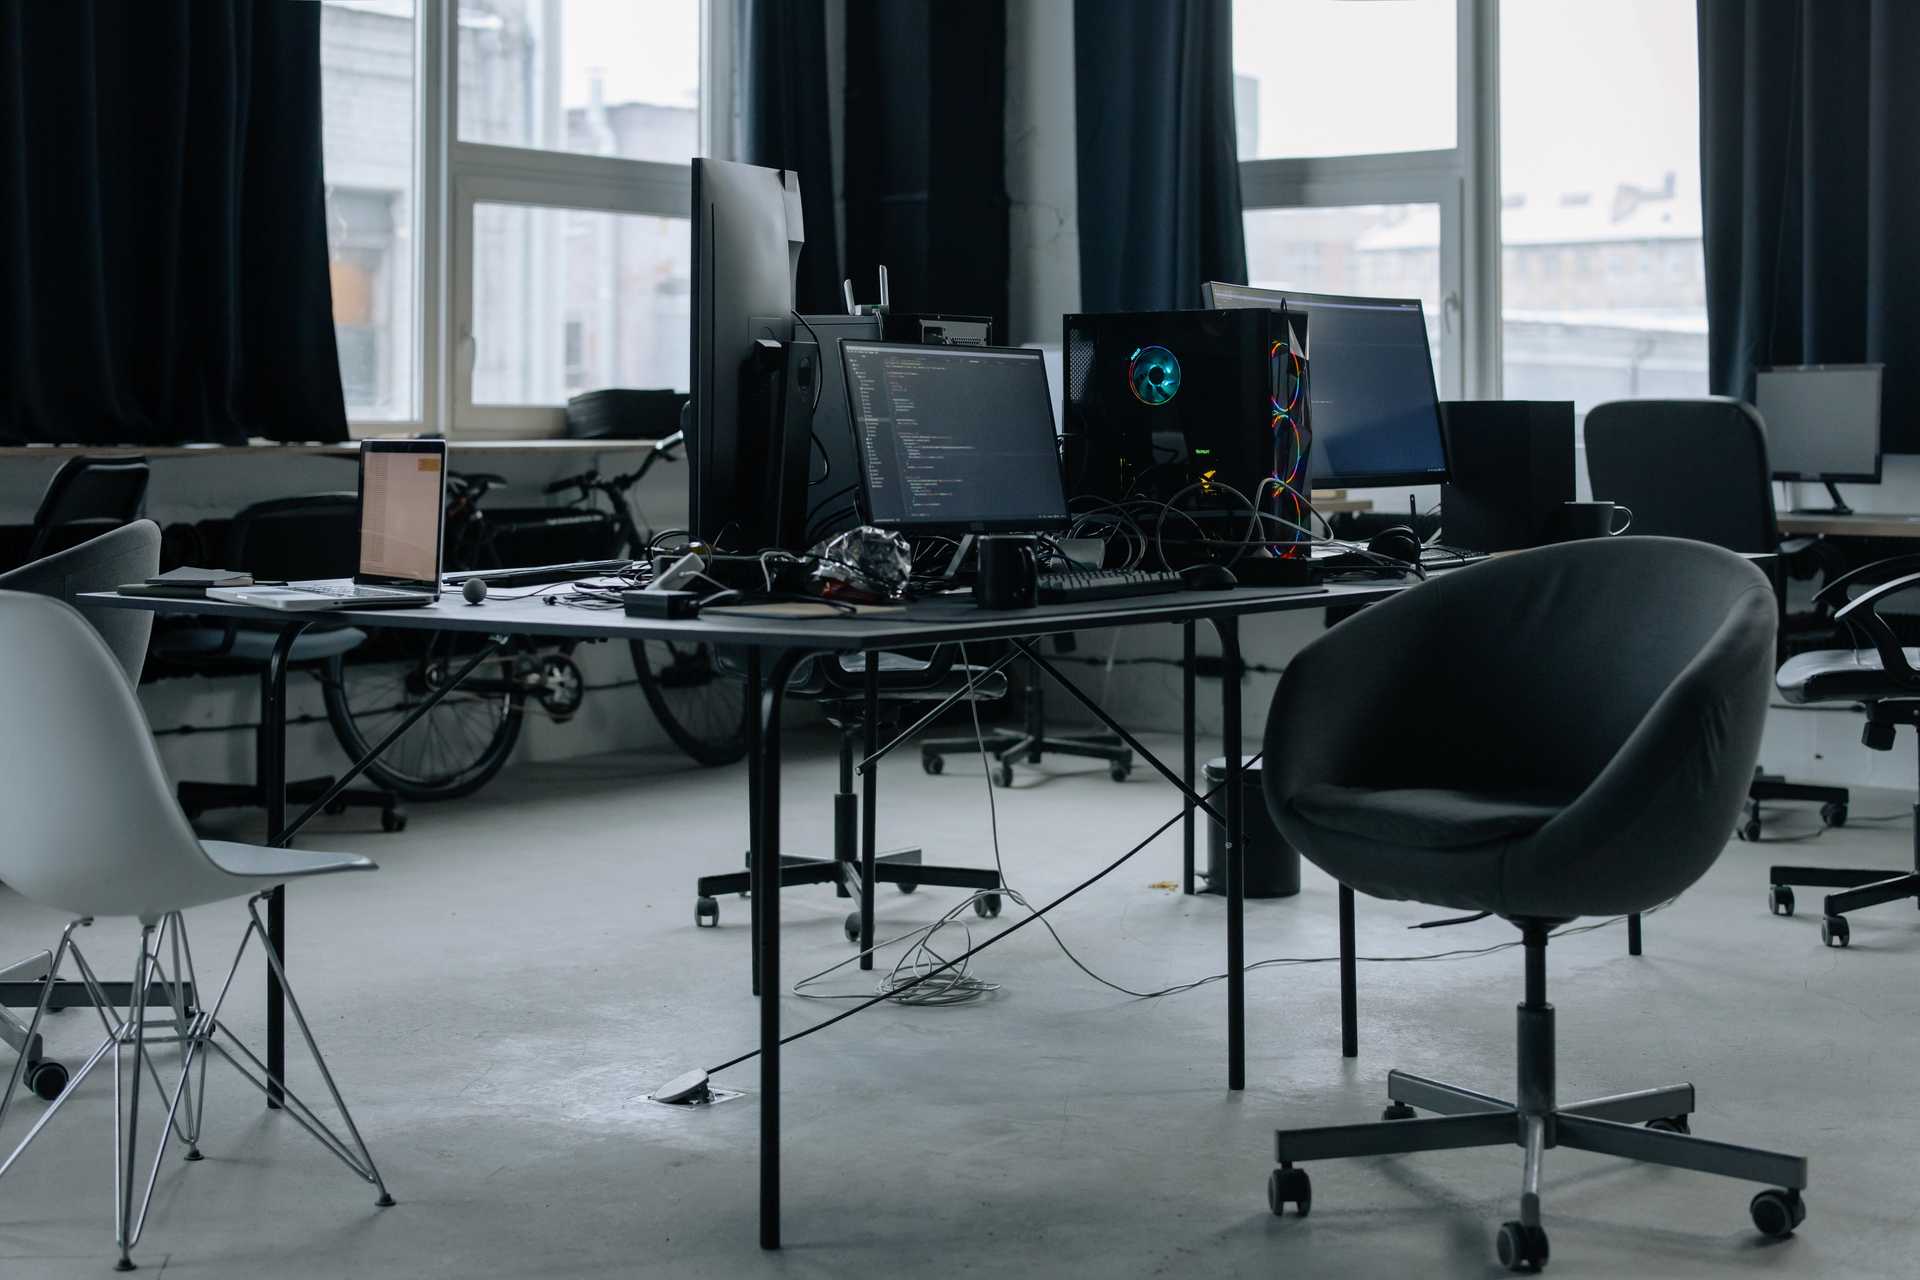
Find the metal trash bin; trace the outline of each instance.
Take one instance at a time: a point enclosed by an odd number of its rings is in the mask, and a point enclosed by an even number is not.
[[[1244,862],[1245,896],[1249,898],[1270,898],[1296,895],[1300,890],[1300,856],[1274,824],[1262,787],[1261,763],[1249,757],[1243,765],[1242,775],[1245,839]],[[1223,824],[1208,818],[1206,892],[1226,893],[1225,834]],[[1205,789],[1211,791],[1225,781],[1226,765],[1224,756],[1209,760],[1204,767]]]

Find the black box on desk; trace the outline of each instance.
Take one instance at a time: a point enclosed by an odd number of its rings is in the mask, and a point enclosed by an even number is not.
[[[1575,499],[1574,406],[1570,401],[1499,401],[1442,401],[1440,408],[1452,479],[1442,486],[1441,540],[1451,546],[1486,552],[1532,548],[1555,541],[1561,504]]]

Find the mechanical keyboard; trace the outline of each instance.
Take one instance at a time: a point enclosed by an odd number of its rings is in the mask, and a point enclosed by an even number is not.
[[[1118,569],[1093,571],[1042,572],[1038,577],[1037,599],[1041,604],[1076,602],[1122,597],[1168,593],[1185,589],[1185,581],[1179,572]]]

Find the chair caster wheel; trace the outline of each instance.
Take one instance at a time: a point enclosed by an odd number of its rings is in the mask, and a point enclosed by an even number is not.
[[[1123,783],[1127,781],[1131,772],[1131,766],[1123,763],[1116,763],[1110,766],[1109,773],[1112,780],[1117,783]]]
[[[936,754],[923,755],[922,763],[924,772],[930,775],[941,775],[944,770],[944,757]]]
[[[903,894],[911,894],[917,891],[919,886],[917,881],[913,880],[900,880],[896,886],[899,892]]]
[[[407,815],[403,812],[398,810],[382,810],[381,823],[383,831],[387,833],[397,833],[405,830],[408,823]]]
[[[1407,1120],[1415,1118],[1417,1113],[1413,1107],[1404,1103],[1395,1101],[1390,1103],[1382,1112],[1382,1120],[1387,1121]]]
[[[1749,818],[1738,830],[1739,838],[1747,842],[1760,842],[1762,830],[1760,821],[1756,818]]]
[[[1795,913],[1795,897],[1791,887],[1783,885],[1775,885],[1770,888],[1769,907],[1772,914],[1789,917]]]
[[[718,901],[710,896],[701,896],[696,899],[695,921],[697,927],[708,928],[717,927],[719,916]]]
[[[1848,808],[1845,804],[1829,802],[1821,805],[1820,814],[1823,825],[1834,828],[1845,827],[1848,815]]]
[[[1821,928],[1822,941],[1829,947],[1845,948],[1850,943],[1850,928],[1846,919],[1841,916],[1829,915],[1824,918]]]
[[[1549,1262],[1549,1241],[1543,1228],[1509,1220],[1500,1226],[1496,1239],[1496,1248],[1500,1263],[1510,1271],[1521,1272],[1538,1271]]]
[[[1272,1171],[1269,1177],[1267,1189],[1269,1207],[1274,1216],[1284,1216],[1288,1205],[1294,1205],[1298,1216],[1305,1217],[1310,1213],[1312,1192],[1310,1180],[1305,1170],[1289,1166]]]
[[[1001,911],[1001,898],[999,894],[988,893],[975,898],[974,903],[974,910],[977,916],[984,919],[998,918]]]
[[[998,768],[996,775],[999,785],[1004,788],[1012,788],[1014,780],[1014,772],[1011,763],[1002,763]]]
[[[30,1065],[26,1073],[25,1081],[29,1089],[42,1100],[51,1102],[60,1096],[69,1083],[69,1073],[61,1063],[46,1058]]]
[[[1750,1214],[1756,1228],[1765,1236],[1775,1239],[1788,1238],[1806,1218],[1806,1205],[1799,1191],[1784,1189],[1767,1189],[1756,1193],[1750,1202]]]
[[[856,946],[860,944],[862,934],[860,917],[858,912],[851,912],[843,920],[843,930],[848,941]]]
[[[336,799],[324,807],[323,812],[330,816],[338,816],[347,812],[348,806],[345,801]]]
[[[1689,1118],[1683,1114],[1657,1118],[1645,1122],[1644,1128],[1655,1131],[1686,1135],[1691,1133]]]

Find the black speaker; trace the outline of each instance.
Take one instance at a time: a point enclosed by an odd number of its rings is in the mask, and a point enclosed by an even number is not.
[[[1519,549],[1552,543],[1561,504],[1575,499],[1574,404],[1561,401],[1453,401],[1440,404],[1450,463],[1451,481],[1442,487],[1442,538],[1446,545],[1487,552]]]

